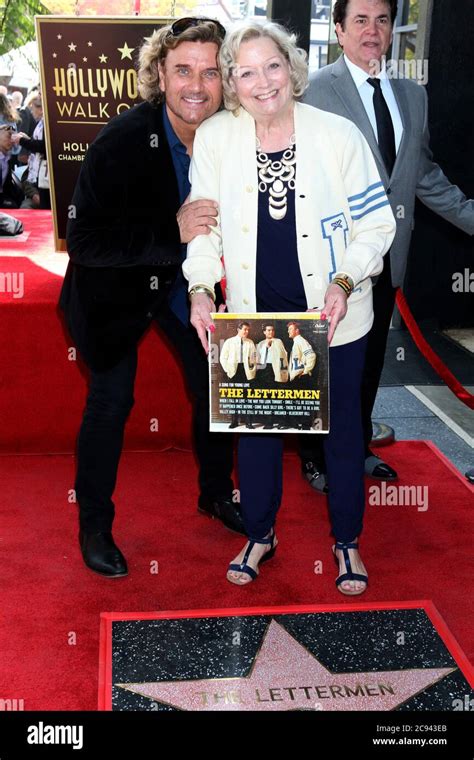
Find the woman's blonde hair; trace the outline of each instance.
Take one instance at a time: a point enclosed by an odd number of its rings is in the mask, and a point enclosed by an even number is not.
[[[282,26],[274,22],[260,22],[246,21],[235,25],[227,35],[221,47],[219,57],[222,77],[224,102],[226,109],[236,112],[240,106],[239,100],[231,85],[231,80],[236,67],[240,47],[243,43],[254,39],[265,38],[272,40],[288,63],[293,90],[293,97],[296,99],[300,98],[308,87],[308,76],[307,53],[301,48],[297,47],[297,36],[289,32]]]
[[[138,87],[142,99],[151,103],[158,103],[164,101],[165,97],[159,86],[159,65],[164,62],[169,51],[175,49],[183,42],[208,42],[215,43],[219,50],[222,39],[215,24],[210,21],[206,21],[190,27],[177,36],[170,34],[171,26],[166,26],[154,31],[152,35],[146,38],[139,52]]]
[[[41,94],[39,89],[38,88],[34,88],[28,92],[25,98],[23,105],[25,108],[30,106],[33,101],[37,99],[41,101]]]
[[[0,94],[0,115],[5,121],[12,122],[19,122],[21,119],[21,117],[16,109],[10,101],[6,95]]]

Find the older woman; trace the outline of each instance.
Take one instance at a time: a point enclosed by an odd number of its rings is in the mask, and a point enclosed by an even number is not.
[[[207,350],[206,329],[211,327],[215,284],[225,275],[227,284],[226,306],[229,312],[299,312],[321,308],[330,320],[330,431],[324,442],[331,490],[328,497],[335,544],[333,549],[340,571],[335,584],[345,594],[362,594],[369,580],[357,548],[364,513],[364,457],[360,410],[360,386],[367,334],[373,322],[371,277],[382,272],[383,258],[395,234],[395,221],[367,143],[352,122],[297,102],[307,86],[306,54],[295,46],[295,38],[275,23],[238,25],[227,36],[220,53],[226,110],[207,120],[197,131],[193,149],[192,178],[192,199],[209,198],[219,201],[219,226],[190,242],[183,270],[189,282],[192,310],[191,319]],[[247,544],[229,566],[227,579],[241,586],[257,578],[259,563],[271,558],[276,550],[275,520],[282,496],[283,437],[275,434],[240,435],[238,456],[242,512],[248,538]],[[259,478],[253,477],[258,460]]]

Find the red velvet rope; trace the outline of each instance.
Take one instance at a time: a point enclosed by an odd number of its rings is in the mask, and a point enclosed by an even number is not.
[[[471,409],[474,409],[474,396],[466,389],[462,385],[450,371],[431,347],[423,336],[410,310],[403,292],[399,288],[397,291],[396,302],[399,310],[418,349],[449,388],[457,397],[461,401]]]

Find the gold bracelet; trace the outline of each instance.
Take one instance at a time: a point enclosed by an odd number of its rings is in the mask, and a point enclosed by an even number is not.
[[[351,294],[351,290],[349,286],[344,282],[340,280],[335,278],[336,279],[333,279],[331,284],[335,284],[337,285],[343,290],[347,297]]]
[[[201,285],[196,285],[190,289],[189,294],[188,293],[190,300],[194,294],[205,294],[215,302],[216,298],[215,293],[213,289],[207,286]]]
[[[332,281],[332,283],[339,285],[343,290],[346,294],[348,298],[354,289],[354,283],[352,279],[347,275],[340,275],[336,274]]]

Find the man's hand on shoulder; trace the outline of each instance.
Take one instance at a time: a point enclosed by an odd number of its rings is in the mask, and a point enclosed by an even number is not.
[[[177,219],[180,231],[180,238],[182,243],[188,243],[193,240],[196,236],[210,233],[212,227],[217,226],[218,204],[214,201],[203,199],[190,202],[189,195],[177,213]]]

